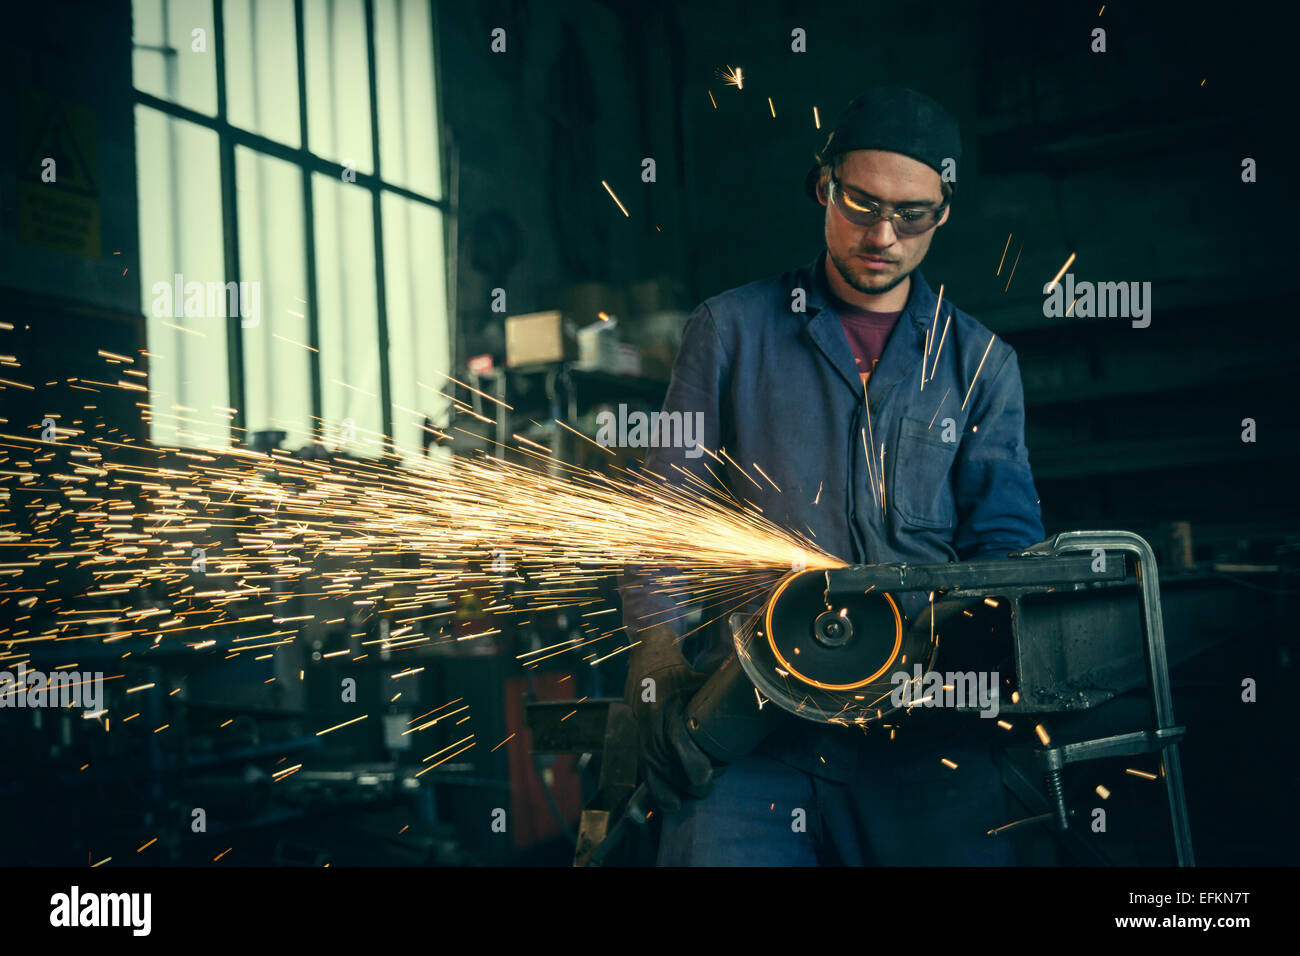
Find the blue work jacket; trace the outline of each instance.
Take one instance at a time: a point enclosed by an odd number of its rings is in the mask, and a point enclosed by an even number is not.
[[[719,294],[703,302],[688,318],[663,411],[701,414],[699,443],[745,468],[748,477],[728,463],[723,476],[731,493],[760,507],[767,519],[809,537],[828,553],[850,563],[947,562],[1001,556],[1043,540],[1045,531],[1024,438],[1025,412],[1021,377],[1015,351],[945,297],[942,303],[918,270],[912,273],[908,300],[864,389],[823,271],[825,252],[798,270]],[[681,611],[660,593],[655,568],[626,568],[621,588],[626,626],[634,640],[639,626],[665,621],[683,632]],[[723,467],[710,455],[673,447],[651,449],[646,468],[684,485],[690,484],[673,465],[692,472],[708,485]],[[710,671],[731,649],[725,626],[715,626],[700,645],[695,666]],[[900,605],[910,618],[921,612],[926,595],[900,595]]]

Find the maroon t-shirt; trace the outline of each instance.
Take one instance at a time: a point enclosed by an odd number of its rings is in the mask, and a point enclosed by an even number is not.
[[[859,308],[840,302],[837,308],[845,334],[853,354],[864,387],[880,358],[888,338],[902,311],[880,312]]]

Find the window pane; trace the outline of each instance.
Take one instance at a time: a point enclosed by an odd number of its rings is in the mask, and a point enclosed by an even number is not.
[[[296,32],[293,0],[225,0],[224,7],[226,39],[225,50],[229,122],[294,147],[300,146],[300,124],[298,102]]]
[[[215,116],[217,104],[214,53],[215,48],[211,0],[135,0],[132,5],[133,21],[133,82],[137,89],[206,114]]]
[[[375,4],[376,62],[382,173],[384,180],[435,198],[441,198],[441,178],[434,74],[433,43],[429,3],[425,0],[378,0]]]
[[[389,355],[395,442],[402,457],[414,457],[420,454],[423,420],[426,415],[437,425],[445,425],[448,400],[437,393],[443,391],[454,394],[445,379],[450,370],[450,340],[446,298],[444,248],[441,213],[438,209],[385,192],[382,202],[387,318],[390,343]]]
[[[346,165],[351,161],[357,170],[366,173],[373,172],[364,4],[361,0],[305,0],[305,43],[309,138],[311,152]]]
[[[225,288],[218,141],[215,133],[140,105],[135,108],[140,232],[140,276],[142,301],[147,315],[152,440],[156,443],[206,447],[229,446],[227,327],[228,301]]]
[[[301,448],[311,437],[311,356],[305,298],[307,289],[301,171],[295,165],[241,148],[236,149],[237,206],[241,281],[248,281],[256,313],[241,321],[244,349],[245,423],[250,441],[252,432],[274,428],[288,433],[283,448]]]
[[[372,196],[368,190],[318,173],[312,179],[319,323],[321,342],[323,417],[322,429],[326,445],[365,455],[377,455],[383,453],[383,420],[381,409]]]

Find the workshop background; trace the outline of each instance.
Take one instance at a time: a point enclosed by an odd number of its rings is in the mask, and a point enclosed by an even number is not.
[[[330,457],[377,458],[389,433],[403,450],[381,466],[401,469],[405,456],[466,454],[519,434],[586,468],[630,463],[635,449],[610,458],[553,421],[592,436],[600,409],[659,407],[686,314],[706,296],[807,263],[821,248],[821,210],[802,195],[803,174],[842,105],[871,84],[912,85],[938,98],[961,119],[966,155],[952,213],[922,269],[930,282],[1018,350],[1028,409],[1027,439],[1047,530],[1132,529],[1157,546],[1193,835],[1200,864],[1292,863],[1300,773],[1286,700],[1296,687],[1295,621],[1300,572],[1293,293],[1284,285],[1295,254],[1289,65],[1266,15],[1217,5],[957,2],[865,4],[366,0],[62,0],[8,10],[0,76],[0,304],[4,431],[30,433],[49,415],[73,418],[87,402],[77,383],[107,376],[105,354],[137,357],[152,402],[187,414],[150,422],[129,390],[96,398],[98,418],[127,436],[219,454],[235,429],[251,445]],[[47,582],[33,607],[6,565],[0,615],[0,666],[100,668],[126,676],[107,689],[114,727],[42,710],[0,709],[7,771],[0,776],[1,864],[62,864],[254,864],[568,864],[581,807],[594,796],[601,764],[599,711],[582,710],[589,747],[574,754],[529,733],[525,702],[596,701],[621,694],[624,659],[528,653],[586,633],[584,621],[555,612],[497,619],[472,587],[444,608],[438,635],[488,623],[500,636],[471,646],[437,641],[400,657],[414,671],[395,705],[386,654],[353,661],[390,623],[344,606],[347,595],[295,597],[299,638],[266,660],[232,654],[233,630],[202,656],[189,648],[27,644],[50,598],[83,586],[71,573]],[[1044,317],[1042,288],[1073,252],[1076,279],[1152,283],[1152,322]],[[259,321],[226,320],[198,342],[153,304],[180,280],[260,283]],[[1167,862],[1167,810],[1157,785],[1122,773],[1113,800],[1143,823],[1107,837],[1115,862]],[[420,384],[450,375],[512,406],[495,427],[452,403]],[[405,727],[448,703],[461,716],[438,724],[415,749]],[[16,491],[4,500],[4,524],[21,523],[29,506]],[[377,717],[321,737],[316,730],[352,719],[359,706]],[[345,676],[357,678],[357,704],[337,700]],[[1258,702],[1242,703],[1242,679],[1257,681]],[[1242,182],[1246,157],[1257,160],[1257,182]],[[613,571],[601,596],[618,612]],[[57,159],[57,180],[42,180],[44,158]]]

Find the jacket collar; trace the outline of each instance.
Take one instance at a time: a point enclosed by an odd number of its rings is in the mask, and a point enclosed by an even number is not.
[[[911,273],[911,286],[907,301],[894,331],[890,336],[876,368],[868,382],[867,397],[870,402],[882,402],[897,383],[919,364],[923,356],[925,334],[932,322],[937,298],[918,268]],[[824,249],[813,261],[796,272],[794,285],[804,289],[806,294],[805,332],[857,396],[862,396],[861,379],[834,305],[835,300],[828,286],[823,266],[827,254]]]

